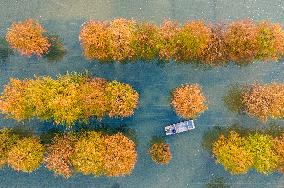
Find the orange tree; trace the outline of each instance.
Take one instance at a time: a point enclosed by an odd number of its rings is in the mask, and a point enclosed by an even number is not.
[[[103,158],[104,164],[104,168],[106,176],[115,176],[130,175],[135,166],[137,159],[137,155],[135,143],[121,133],[117,133],[117,134],[106,136],[105,141],[104,140],[106,150],[105,151],[104,160]]]
[[[150,155],[152,160],[157,164],[162,164],[164,165],[169,164],[169,163],[172,158],[172,157],[169,144],[165,143],[166,142],[162,139],[154,139],[151,144],[150,148],[148,150],[148,154]]]
[[[213,65],[221,63],[227,63],[230,61],[234,61],[238,63],[251,63],[255,60],[263,60],[267,61],[280,59],[284,53],[284,31],[279,24],[272,23],[268,21],[259,22],[255,22],[251,20],[237,20],[227,25],[215,24],[206,24],[202,21],[195,21],[187,22],[182,26],[177,22],[168,20],[164,21],[162,25],[158,26],[150,23],[137,23],[133,20],[119,18],[109,22],[93,21],[91,20],[83,25],[79,36],[86,58],[91,59],[96,59],[105,61],[110,60],[120,61],[141,59],[146,60],[154,59],[158,56],[162,60],[173,60],[186,62],[191,60]]]
[[[270,118],[275,119],[280,119],[284,117],[284,85],[282,84],[276,83],[272,83],[270,84],[266,84],[262,85],[258,84],[254,84],[251,86],[249,88],[246,92],[245,91],[242,98],[242,102],[244,105],[245,111],[250,115],[258,118],[262,120],[263,121],[267,121],[269,117]]]
[[[48,39],[45,35],[45,30],[37,21],[30,19],[24,21],[16,23],[13,23],[8,30],[8,31],[6,35],[6,39],[11,47],[17,50],[23,55],[29,56],[34,55],[42,56],[42,55],[46,53],[51,45]]]
[[[206,103],[205,105],[206,99],[203,94],[202,91],[201,87],[197,84],[188,84],[177,88],[172,91],[172,95],[171,104],[178,115],[184,118],[190,119],[195,118],[201,113],[205,111],[207,108]]]
[[[228,48],[228,52],[229,59],[235,61],[239,63],[248,62],[250,62],[255,59],[255,57],[258,51],[258,45],[257,41],[258,33],[258,29],[256,24],[250,20],[239,20],[241,21],[237,21],[230,23],[225,33],[224,38],[226,45]]]
[[[117,19],[114,19],[114,20],[110,22],[110,25],[108,29],[110,34],[109,38],[110,46],[110,54],[113,60],[118,61],[122,61],[135,59],[136,57],[136,53],[132,45],[133,42],[136,38],[136,34],[135,36],[137,26],[136,22],[133,20],[129,20],[121,18]]]
[[[94,59],[106,61],[111,59],[110,52],[110,43],[109,41],[110,33],[108,29],[109,24],[105,22],[94,21],[90,20],[90,21],[85,23],[82,27],[80,34],[79,39],[83,48],[84,54],[86,58],[90,59]]]
[[[228,49],[225,42],[224,37],[225,29],[223,25],[211,25],[209,28],[211,29],[210,36],[210,42],[207,47],[207,48],[204,49],[201,57],[201,61],[206,64],[214,65],[215,64],[227,63],[228,61]]]
[[[118,82],[119,81],[112,81],[107,83],[106,88],[106,96],[108,103],[109,110],[108,115],[111,117],[127,117],[133,115],[135,109],[138,103],[139,95],[130,85]]]
[[[52,144],[48,146],[47,150],[47,154],[45,158],[45,164],[48,169],[55,172],[55,174],[61,175],[67,178],[71,176],[73,172],[71,163],[70,158],[74,152],[74,144],[76,140],[75,136],[71,134],[66,134],[64,135],[57,135],[57,136],[53,138],[53,140]]]
[[[163,22],[158,31],[158,39],[157,46],[159,50],[159,57],[160,59],[169,61],[170,60],[174,57],[177,52],[176,41],[176,34],[179,32],[180,28],[178,22],[174,22],[169,20],[167,20]]]
[[[87,175],[91,174],[95,176],[119,176],[130,175],[134,168],[137,161],[137,154],[135,142],[120,132],[110,135],[97,131],[91,131],[81,132],[77,134],[72,133],[58,134],[54,136],[51,143],[43,145],[38,137],[23,137],[11,129],[3,128],[0,132],[1,143],[0,148],[0,166],[2,167],[7,164],[15,170],[30,173],[39,168],[42,163],[44,163],[46,168],[52,171],[57,175],[61,175],[67,178],[71,177],[76,171]]]
[[[282,135],[276,138],[274,138],[274,142],[273,149],[277,155],[279,160],[278,162],[278,166],[277,168],[280,172],[284,173],[284,133],[282,133]]]
[[[108,83],[106,79],[100,78],[93,78],[95,79],[90,79],[86,82],[82,83],[80,87],[80,92],[78,97],[82,103],[83,107],[81,112],[84,117],[96,116],[99,120],[100,119],[107,115],[108,115],[109,111],[108,101],[107,100],[106,87]]]

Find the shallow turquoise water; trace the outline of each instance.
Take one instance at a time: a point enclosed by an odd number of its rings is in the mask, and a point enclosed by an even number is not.
[[[257,63],[244,67],[233,65],[206,69],[190,65],[169,63],[165,64],[139,62],[124,64],[103,64],[96,62],[89,62],[82,57],[82,53],[78,39],[78,34],[82,23],[90,18],[106,20],[110,20],[116,17],[122,17],[133,18],[141,21],[145,20],[159,23],[166,18],[176,19],[182,22],[188,19],[203,19],[207,21],[229,21],[240,18],[252,18],[256,20],[267,19],[284,24],[284,2],[280,0],[248,0],[244,1],[220,0],[135,0],[32,0],[0,0],[0,34],[4,34],[11,22],[31,17],[39,20],[48,31],[58,33],[68,51],[62,62],[50,63],[45,59],[25,58],[18,55],[12,56],[5,62],[0,63],[0,92],[11,77],[26,78],[32,78],[34,74],[39,75],[49,75],[53,76],[71,71],[83,72],[87,70],[94,75],[106,78],[111,80],[116,79],[120,81],[132,84],[140,93],[140,100],[139,107],[133,117],[123,120],[104,119],[103,122],[116,125],[123,123],[134,129],[137,134],[139,158],[132,176],[115,178],[95,178],[91,176],[84,176],[79,174],[67,180],[61,177],[56,177],[43,167],[31,174],[18,173],[8,168],[0,171],[0,187],[87,187],[110,188],[116,186],[122,188],[177,188],[190,187],[194,188],[204,187],[208,182],[216,177],[222,177],[232,187],[284,187],[284,177],[277,173],[267,176],[251,171],[246,175],[238,176],[232,176],[224,170],[222,166],[216,164],[210,154],[201,147],[203,133],[215,125],[226,126],[236,123],[245,124],[249,126],[264,126],[259,122],[251,118],[230,113],[224,106],[221,98],[227,90],[229,85],[235,83],[252,83],[256,80],[263,83],[276,82],[284,82],[284,63]],[[209,109],[198,118],[196,122],[197,128],[191,132],[166,138],[171,147],[173,158],[169,166],[156,166],[147,155],[148,143],[152,136],[163,135],[163,127],[180,120],[171,109],[169,102],[171,89],[185,83],[199,83],[203,88],[208,99]],[[23,124],[26,126],[34,128],[37,133],[43,131],[51,125],[35,120]],[[0,119],[0,126],[13,126],[22,124],[9,119]],[[278,121],[277,123],[284,126],[284,121]]]

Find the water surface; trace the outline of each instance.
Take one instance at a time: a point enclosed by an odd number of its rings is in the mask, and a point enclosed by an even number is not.
[[[282,175],[276,173],[267,176],[251,171],[247,175],[233,176],[223,170],[222,166],[216,164],[210,154],[202,148],[201,143],[203,134],[215,125],[226,126],[237,123],[249,126],[263,126],[260,122],[250,118],[228,112],[221,99],[230,85],[236,83],[252,83],[256,80],[262,83],[279,82],[284,82],[284,62],[268,63],[257,62],[244,68],[233,64],[227,66],[204,69],[193,65],[172,63],[166,64],[160,64],[154,61],[149,63],[141,62],[122,64],[104,64],[96,62],[90,62],[84,59],[78,39],[81,24],[90,19],[110,20],[117,17],[133,18],[140,21],[151,21],[157,24],[168,18],[177,20],[181,22],[194,19],[202,19],[208,22],[226,22],[242,18],[251,18],[257,20],[267,19],[284,25],[284,0],[241,0],[237,1],[229,0],[44,0],[0,0],[0,35],[4,35],[8,26],[14,21],[19,21],[28,18],[38,19],[49,31],[60,35],[67,50],[67,54],[62,61],[55,63],[48,62],[46,59],[26,58],[16,55],[11,57],[4,62],[0,63],[0,91],[4,90],[2,86],[8,82],[10,77],[31,78],[35,75],[48,75],[53,76],[72,71],[83,72],[87,69],[92,75],[106,78],[111,80],[115,79],[133,85],[140,93],[139,107],[133,117],[122,120],[106,119],[102,122],[115,125],[126,124],[137,132],[139,158],[135,169],[132,175],[127,177],[112,178],[85,176],[78,174],[67,180],[61,177],[56,177],[43,167],[31,174],[18,173],[8,168],[0,171],[0,187],[84,187],[110,188],[114,187],[127,188],[182,188],[186,187],[195,188],[204,187],[212,179],[222,177],[224,181],[232,187],[284,187],[284,179]],[[166,138],[171,147],[173,158],[168,166],[156,166],[147,155],[148,144],[151,137],[163,135],[163,126],[182,120],[175,115],[169,104],[171,90],[183,83],[199,83],[203,88],[208,100],[209,109],[196,120],[196,129],[191,132]],[[45,131],[49,124],[34,120],[22,124],[10,119],[0,119],[0,126],[23,126],[35,128],[35,132]],[[277,121],[279,125],[284,125],[283,121]]]

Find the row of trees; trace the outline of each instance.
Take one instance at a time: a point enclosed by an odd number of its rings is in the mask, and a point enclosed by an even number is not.
[[[72,73],[72,74],[61,75],[54,79],[50,77],[36,77],[33,79],[27,79],[23,80],[13,79],[6,85],[2,94],[0,97],[0,110],[9,117],[13,118],[19,121],[36,117],[42,120],[53,121],[57,124],[61,124],[72,125],[78,121],[88,121],[90,117],[103,118],[104,116],[115,117],[128,117],[132,115],[138,103],[139,95],[129,84],[121,83],[117,81],[110,81],[100,78],[93,78],[85,74]]]
[[[159,26],[148,22],[142,23],[138,23],[133,20],[119,18],[109,22],[91,20],[83,24],[79,37],[86,58],[107,61],[113,60],[117,61],[136,60],[140,59],[145,60],[150,60],[157,58],[164,60],[174,60],[183,62],[196,61],[208,64],[217,64],[232,61],[239,63],[249,63],[255,60],[265,60],[263,61],[277,60],[283,56],[284,52],[284,31],[279,24],[266,21],[256,23],[251,20],[241,20],[226,24],[206,24],[202,21],[191,21],[181,25],[177,22],[168,20]],[[17,50],[23,55],[29,56],[34,55],[42,56],[54,50],[54,46],[58,48],[57,52],[52,53],[64,55],[65,51],[62,45],[53,37],[49,37],[44,27],[34,20],[29,19],[21,22],[15,22],[10,26],[6,35],[6,40],[12,48]]]
[[[46,145],[37,137],[23,137],[17,134],[10,129],[4,128],[0,130],[0,167],[7,165],[15,170],[30,173],[36,170],[43,164],[57,175],[61,175],[67,178],[76,173],[82,173],[86,175],[103,176],[117,176],[130,175],[137,161],[137,155],[135,143],[130,139],[121,133],[109,135],[96,131],[90,131],[78,133],[74,133],[58,134],[52,139],[52,143]]]
[[[235,85],[229,89],[228,93],[223,98],[226,106],[233,112],[240,113],[245,113],[252,117],[255,117],[264,122],[265,122],[269,119],[284,119],[284,84],[279,83],[275,83],[265,84],[253,83],[255,84],[241,86]],[[201,113],[208,109],[206,102],[206,98],[202,92],[202,88],[197,84],[186,84],[172,90],[171,104],[173,108],[180,117],[187,119],[194,119],[198,117]]]
[[[239,63],[249,63],[255,60],[262,60],[266,61],[273,60],[277,60],[284,55],[284,31],[279,24],[276,24],[266,21],[256,23],[251,20],[241,20],[226,24],[207,24],[202,21],[189,21],[182,25],[175,21],[166,21],[160,26],[150,23],[138,23],[133,20],[129,20],[120,18],[109,22],[95,21],[91,20],[85,23],[82,27],[79,38],[81,42],[84,52],[86,58],[106,61],[111,60],[120,61],[141,59],[144,60],[150,60],[154,58],[158,58],[164,60],[173,60],[182,62],[195,61],[201,62],[207,64],[214,64],[232,61]]]
[[[230,131],[229,134],[221,134],[217,140],[213,144],[212,151],[216,160],[216,162],[222,164],[226,170],[233,174],[243,174],[247,173],[250,169],[254,168],[259,172],[264,174],[268,174],[277,171],[283,172],[284,158],[284,132],[282,135],[275,137],[265,133],[256,132],[245,135],[241,135],[241,134],[235,131]]]
[[[134,110],[138,107],[139,94],[129,85],[115,81],[110,81],[100,78],[92,78],[84,74],[73,73],[60,76],[55,79],[48,77],[35,77],[35,79],[24,79],[26,80],[11,79],[9,84],[6,85],[0,99],[0,111],[10,117],[19,121],[29,119],[36,117],[42,120],[53,121],[57,124],[65,124],[69,126],[79,121],[87,122],[92,117],[100,119],[106,116],[113,117],[128,117],[134,114]],[[261,85],[256,83],[251,85],[232,87],[224,98],[225,105],[233,112],[244,113],[257,118],[266,122],[269,118],[274,119],[284,119],[284,85],[277,83],[265,84]],[[195,119],[203,112],[208,109],[206,99],[199,84],[186,84],[172,90],[171,104],[176,113],[181,117],[187,119]]]
[[[228,94],[224,97],[224,101],[226,105],[232,112],[241,113],[245,113],[250,116],[255,117],[265,122],[269,119],[284,119],[284,84],[277,83],[263,84],[255,83],[251,85],[247,85],[239,86],[241,85],[236,85],[230,88]]]

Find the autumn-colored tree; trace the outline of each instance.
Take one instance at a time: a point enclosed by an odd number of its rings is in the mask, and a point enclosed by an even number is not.
[[[270,118],[275,119],[280,119],[284,117],[284,84],[274,83],[270,83],[272,84],[264,84],[262,85],[258,84],[254,84],[245,92],[244,93],[242,99],[243,105],[244,103],[245,111],[250,115],[256,117],[263,121],[267,121],[269,117]]]
[[[202,55],[201,60],[203,63],[212,65],[216,64],[227,63],[228,61],[228,50],[226,46],[224,37],[225,29],[223,25],[211,25],[211,27],[208,27],[211,29],[210,42],[207,47],[208,48],[205,48]]]
[[[228,49],[228,55],[229,59],[239,63],[244,63],[250,62],[254,60],[258,51],[258,43],[257,39],[258,35],[258,29],[256,23],[250,20],[238,20],[240,21],[235,21],[230,24],[229,25],[225,33],[224,38],[226,45]]]
[[[273,139],[271,136],[263,134],[257,133],[248,136],[245,140],[245,149],[252,153],[253,157],[253,166],[257,171],[261,173],[266,174],[273,172],[276,168],[278,164],[278,157],[274,150],[273,149],[274,144]]]
[[[57,136],[53,138],[53,140],[52,144],[48,146],[47,150],[47,154],[45,158],[45,162],[46,166],[49,170],[54,171],[55,174],[61,175],[67,178],[68,178],[72,175],[73,171],[70,159],[72,155],[74,152],[74,144],[76,140],[76,136],[69,134],[65,134],[67,135],[57,135]]]
[[[134,111],[134,110],[137,106],[139,97],[139,95],[130,85],[118,82],[119,81],[112,81],[106,84],[106,93],[109,109],[108,115],[111,117],[127,117],[133,115]]]
[[[159,38],[157,46],[159,50],[159,58],[163,60],[170,60],[174,57],[177,52],[176,41],[176,35],[179,31],[180,30],[178,22],[174,22],[169,20],[167,20],[163,22],[163,23],[160,27],[158,33]]]
[[[17,50],[23,55],[24,55],[28,56],[35,55],[41,56],[47,52],[51,44],[50,43],[48,39],[45,35],[45,30],[37,21],[30,19],[24,21],[16,23],[13,23],[8,30],[8,31],[6,35],[6,39],[12,48],[13,48]]]
[[[277,168],[280,172],[284,173],[284,133],[282,133],[282,135],[276,138],[274,138],[274,142],[273,147],[274,152],[276,153],[278,157],[278,161]]]
[[[17,142],[19,139],[19,137],[15,134],[13,134],[11,129],[5,128],[4,128],[0,130],[0,168],[7,164],[7,160],[8,154],[9,152]]]
[[[6,85],[2,94],[0,97],[0,108],[3,114],[4,113],[8,115],[6,116],[13,118],[17,120],[23,120],[30,117],[31,115],[29,105],[25,98],[25,90],[28,86],[29,84],[27,80],[23,80],[23,81],[16,79],[12,78],[9,83],[10,84]]]
[[[257,39],[258,45],[258,51],[256,57],[258,59],[267,61],[270,60],[275,60],[277,61],[280,57],[284,55],[284,32],[281,27],[281,25],[272,23],[265,21],[258,23],[258,35]]]
[[[263,60],[268,61],[280,59],[284,54],[284,31],[280,25],[267,21],[263,21],[258,23],[248,19],[235,21],[227,25],[215,24],[206,24],[202,21],[194,20],[196,21],[187,22],[181,26],[177,21],[166,20],[159,27],[150,23],[137,23],[133,20],[118,18],[110,22],[92,21],[86,22],[82,27],[79,38],[81,42],[86,58],[91,59],[96,59],[104,61],[111,60],[121,61],[142,59],[143,60],[150,60],[158,57],[162,60],[173,60],[186,62],[191,61],[195,61],[212,65],[234,61],[238,63],[250,63],[256,60]]]
[[[180,28],[176,34],[175,33],[176,52],[174,55],[174,59],[178,61],[183,61],[198,60],[202,59],[203,53],[204,55],[204,50],[208,47],[211,42],[211,34],[212,36],[211,29],[207,27],[203,21],[191,21],[193,22],[188,22],[184,24],[184,26]]]
[[[200,113],[204,112],[207,108],[206,103],[205,105],[206,99],[203,94],[202,91],[201,87],[197,84],[186,84],[173,90],[172,95],[171,103],[174,109],[178,115],[184,118],[188,119],[192,119],[197,117]]]
[[[158,143],[153,143],[149,149],[148,152],[152,159],[155,163],[160,164],[166,165],[169,164],[169,163],[172,158],[172,157],[169,144],[167,144],[163,142],[156,142]]]
[[[45,149],[38,138],[25,138],[18,140],[18,141],[15,146],[11,148],[11,149],[8,153],[7,159],[8,165],[17,171],[21,171],[30,173],[37,169],[42,164],[44,156]]]
[[[71,157],[71,163],[74,167],[75,170],[84,174],[87,175],[91,174],[95,176],[104,175],[105,173],[104,167],[105,145],[105,138],[103,134],[99,132],[89,132],[80,136],[79,140],[75,143],[74,150],[74,151]]]
[[[136,34],[135,36],[137,26],[135,21],[133,20],[129,20],[121,18],[117,19],[114,19],[110,24],[109,29],[108,27],[109,32],[110,54],[113,60],[118,61],[132,60],[135,56],[136,55],[134,49],[132,45],[134,40],[136,39]]]
[[[95,176],[99,176],[103,175],[108,176],[118,176],[129,175],[133,170],[137,160],[137,155],[136,148],[134,142],[122,134],[118,133],[113,135],[106,135],[100,132],[90,131],[80,135],[79,140],[75,143],[74,147],[74,151],[71,157],[71,163],[76,171],[82,173],[86,175],[91,174]]]
[[[137,154],[135,144],[134,142],[125,136],[121,133],[118,133],[110,136],[106,136],[105,141],[104,140],[106,149],[104,157],[104,169],[107,176],[115,176],[130,175],[135,166],[137,159]]]
[[[110,43],[109,36],[110,38],[109,24],[105,22],[95,21],[90,20],[90,21],[85,23],[82,27],[79,38],[83,48],[85,57],[89,59],[95,59],[105,61],[109,60],[113,57],[110,56]]]
[[[106,88],[107,82],[105,79],[99,78],[93,78],[95,79],[91,79],[87,82],[83,83],[80,87],[79,99],[82,101],[82,113],[84,117],[89,117],[94,116],[99,119],[103,118],[104,116],[108,114],[109,108],[107,99]]]
[[[19,79],[11,79],[9,84],[5,86],[4,90],[0,98],[0,110],[9,117],[13,118],[19,121],[36,117],[42,120],[53,121],[57,124],[65,124],[69,126],[73,125],[76,121],[82,121],[87,122],[92,116],[100,119],[107,115],[111,117],[127,117],[133,115],[134,111],[137,106],[139,95],[130,85],[115,81],[107,82],[106,80],[99,78],[92,78],[86,75],[75,73],[58,76],[56,80],[49,77],[35,77],[35,79],[17,80]]]
[[[216,158],[216,162],[222,164],[226,170],[233,174],[245,174],[252,167],[253,163],[253,153],[245,147],[245,139],[241,137],[237,132],[231,131],[227,137],[222,134],[218,139],[213,145],[213,153]]]
[[[138,59],[147,60],[151,60],[157,57],[159,52],[158,45],[159,38],[158,33],[158,29],[159,29],[156,25],[149,23],[145,22],[147,23],[138,24],[137,27],[135,35],[135,40],[133,40],[133,44],[132,45],[136,54],[135,55]]]

